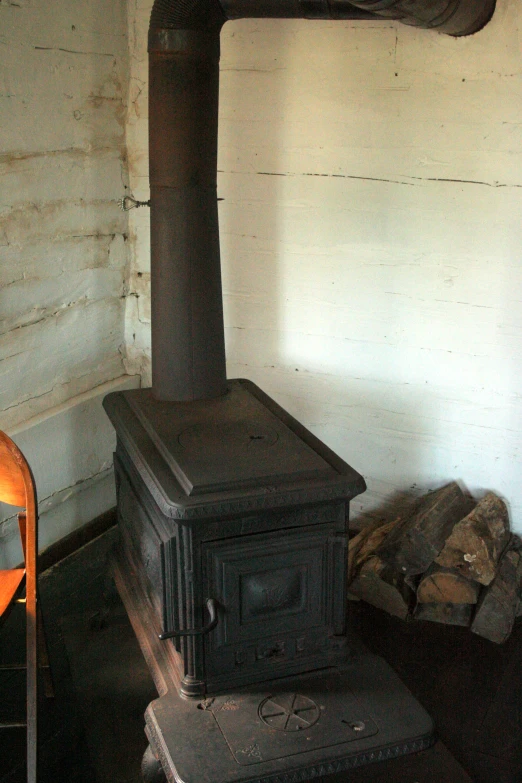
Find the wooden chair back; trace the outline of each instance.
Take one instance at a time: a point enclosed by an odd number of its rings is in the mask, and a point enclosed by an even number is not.
[[[26,571],[27,591],[30,587],[36,591],[37,523],[37,501],[35,484],[31,469],[23,454],[13,441],[4,432],[0,431],[0,502],[24,508],[24,512],[19,513],[20,531]]]
[[[26,507],[27,500],[26,495],[26,486],[29,482],[30,470],[24,457],[14,442],[4,433],[0,431],[0,501],[10,505]]]
[[[5,433],[0,431],[0,501],[10,505],[25,508],[18,516],[25,566],[27,642],[26,664],[27,680],[27,780],[31,783],[36,783],[37,765],[37,680],[38,658],[37,647],[38,629],[37,606],[37,503],[36,490],[32,472],[24,456],[17,446]]]

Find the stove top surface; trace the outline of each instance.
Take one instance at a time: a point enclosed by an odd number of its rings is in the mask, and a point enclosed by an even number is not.
[[[337,500],[349,500],[364,491],[366,487],[363,477],[353,469],[253,383],[244,379],[228,380],[228,392],[222,397],[210,400],[187,402],[167,402],[155,400],[149,388],[109,394],[104,400],[104,407],[116,430],[119,441],[164,514],[169,517],[189,520],[229,513],[233,514],[292,505]]]
[[[227,394],[216,399],[186,403],[161,402],[154,399],[150,390],[141,390],[124,392],[128,403],[177,478],[188,496],[291,481],[306,481],[312,479],[327,479],[337,476],[334,468],[242,384],[230,381]]]

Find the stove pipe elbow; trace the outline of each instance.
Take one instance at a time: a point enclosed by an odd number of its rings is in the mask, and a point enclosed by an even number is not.
[[[151,13],[149,30],[149,34],[156,30],[167,29],[190,30],[211,30],[216,28],[219,30],[227,19],[218,0],[155,0]]]
[[[452,36],[466,36],[474,33],[483,28],[491,18],[495,9],[496,0],[354,0],[353,4],[360,9],[374,13],[378,16],[385,16],[395,18],[406,24],[426,28],[434,29]],[[330,0],[332,6],[345,0]]]

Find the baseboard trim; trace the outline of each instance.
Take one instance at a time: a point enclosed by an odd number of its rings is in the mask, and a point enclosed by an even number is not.
[[[117,523],[117,512],[115,506],[79,528],[74,530],[63,538],[52,544],[40,553],[38,559],[38,567],[40,573],[54,566],[59,562],[107,531]]]

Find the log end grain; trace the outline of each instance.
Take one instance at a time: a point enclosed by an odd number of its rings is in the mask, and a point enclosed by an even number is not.
[[[419,583],[417,590],[417,603],[443,603],[466,604],[477,604],[480,588],[479,584],[466,578],[456,569],[445,568],[433,563]]]
[[[499,560],[511,537],[507,507],[503,501],[493,493],[488,493],[467,516],[455,525],[442,550],[436,558],[436,563],[444,567],[457,569],[466,577],[485,585],[490,585],[495,576]]]

